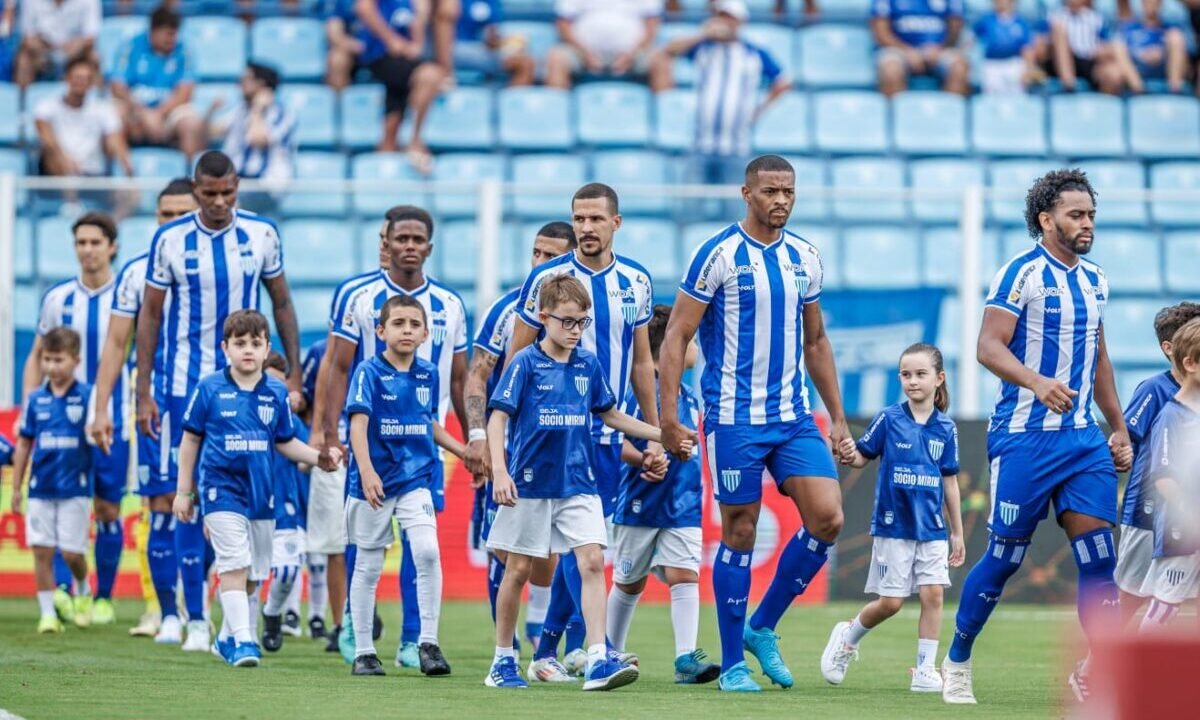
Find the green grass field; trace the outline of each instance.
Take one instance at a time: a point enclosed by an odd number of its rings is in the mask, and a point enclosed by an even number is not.
[[[819,674],[819,657],[832,624],[855,613],[857,605],[795,606],[779,627],[784,654],[797,680],[788,692],[773,688],[755,696],[721,695],[714,686],[675,686],[672,682],[673,641],[668,608],[660,604],[640,607],[631,634],[630,649],[641,654],[643,675],[637,684],[611,693],[584,694],[576,687],[535,686],[525,691],[497,691],[483,686],[493,644],[486,604],[448,603],[442,615],[442,646],[454,672],[448,678],[426,679],[416,671],[391,667],[400,612],[395,604],[380,608],[388,627],[378,647],[387,664],[387,678],[352,678],[339,655],[327,654],[308,638],[287,638],[284,649],[256,669],[233,669],[206,654],[189,654],[125,634],[136,609],[132,601],[119,606],[119,625],[81,630],[70,627],[63,636],[36,636],[36,607],[31,600],[0,600],[0,709],[33,720],[45,718],[270,718],[274,720],[333,718],[344,720],[375,717],[590,718],[668,717],[689,718],[939,718],[1037,718],[1058,715],[1067,661],[1063,651],[1074,629],[1073,607],[1001,606],[976,646],[976,694],[981,704],[974,708],[944,706],[940,697],[908,693],[908,670],[915,656],[916,612],[910,608],[870,635],[842,687],[828,687]],[[701,619],[701,645],[719,657],[713,612],[706,607]],[[944,654],[953,614],[948,607],[942,647]]]

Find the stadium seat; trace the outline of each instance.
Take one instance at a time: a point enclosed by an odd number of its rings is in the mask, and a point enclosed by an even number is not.
[[[323,339],[328,328],[328,319],[329,305],[334,289],[331,285],[326,287],[294,288],[292,294],[293,303],[300,329],[303,334],[314,333]],[[263,293],[264,305],[269,303],[269,298]],[[268,309],[264,306],[264,312]]]
[[[254,61],[274,68],[285,81],[319,81],[325,73],[326,45],[323,23],[315,18],[276,17],[257,19],[253,24],[251,34],[251,56]]]
[[[857,153],[885,153],[888,149],[887,114],[886,101],[883,96],[873,92],[843,91],[819,93],[815,97],[815,136],[817,149],[825,152],[850,154]]]
[[[215,101],[220,100],[221,108],[215,112],[213,118],[218,122],[225,122],[231,118],[234,110],[244,102],[238,83],[197,83],[193,92],[192,104],[198,113],[203,114],[207,113]]]
[[[921,285],[948,288],[953,291],[958,289],[962,275],[962,238],[959,228],[927,228],[921,234]],[[984,289],[988,287],[997,267],[995,247],[989,243],[994,236],[985,235],[983,245],[980,249],[979,278],[979,288]]]
[[[348,211],[348,193],[324,190],[316,191],[305,191],[293,189],[287,192],[281,205],[281,211],[284,216],[342,216]],[[303,151],[296,154],[295,169],[295,178],[302,180],[321,180],[334,181],[346,179],[347,170],[347,158],[343,153],[337,152]]]
[[[1200,237],[1194,232],[1185,232],[1176,231],[1167,234],[1165,245],[1166,286],[1171,292],[1188,294],[1193,300],[1200,295]]]
[[[972,146],[975,152],[995,156],[1041,156],[1047,154],[1047,143],[1045,127],[1045,103],[1040,97],[1028,95],[992,95],[976,95],[971,101],[971,130]]]
[[[437,232],[437,236],[441,252],[450,254],[450,258],[443,258],[442,271],[437,277],[453,287],[475,287],[478,276],[478,228],[475,220],[458,220],[442,224]]]
[[[1108,300],[1104,313],[1105,336],[1109,354],[1114,363],[1134,362],[1151,363],[1162,362],[1162,355],[1153,327],[1154,317],[1163,304],[1162,300],[1117,298]]]
[[[139,178],[156,178],[164,181],[189,175],[189,167],[186,157],[178,150],[155,147],[137,147],[129,152],[135,176]],[[157,205],[157,189],[143,189],[140,195],[138,211],[148,214],[154,213]],[[119,167],[114,165],[115,174],[121,175]]]
[[[494,124],[493,120],[495,103],[492,91],[486,88],[474,88],[462,87],[440,96],[432,104],[425,126],[425,140],[429,147],[439,150],[490,150],[495,142]]]
[[[506,222],[501,231],[501,258],[500,263],[502,270],[501,284],[505,287],[516,287],[526,279],[530,270],[529,266],[533,239],[543,223],[528,223]]]
[[[503,181],[507,178],[507,162],[503,155],[487,153],[450,153],[438,156],[432,178],[436,182],[459,183],[474,183],[487,179]],[[439,191],[434,194],[433,203],[434,210],[440,217],[459,217],[474,216],[478,208],[478,190],[464,187],[461,191]]]
[[[119,248],[118,267],[140,254],[149,250],[153,237],[159,226],[156,217],[152,215],[139,215],[129,217],[121,221],[118,226],[118,242]]]
[[[693,223],[683,226],[681,234],[681,270],[686,271],[686,267],[698,247],[729,226],[728,222],[714,222]]]
[[[201,16],[187,18],[182,24],[181,35],[191,57],[198,81],[237,79],[243,71],[247,58],[247,33],[245,23],[235,17]]]
[[[919,244],[915,233],[910,228],[883,226],[879,227],[849,227],[844,230],[842,239],[845,258],[853,258],[842,270],[847,288],[905,288],[920,284]]]
[[[804,189],[826,188],[828,184],[828,173],[825,161],[817,158],[802,156],[786,156],[795,171],[797,192],[791,216],[792,220],[826,220],[830,212],[830,198],[826,192],[809,192]]]
[[[499,30],[501,37],[506,39],[510,38],[521,37],[525,39],[527,50],[536,59],[543,60],[548,50],[559,43],[557,31],[553,23],[547,22],[517,21],[505,21],[500,23]]]
[[[361,273],[377,269],[380,265],[380,232],[383,218],[364,219],[359,223],[355,232],[357,239],[357,260],[355,273]],[[434,262],[436,258],[432,255],[429,262]]]
[[[383,213],[393,205],[404,203],[427,206],[426,190],[409,187],[399,192],[394,186],[395,183],[411,184],[424,182],[425,179],[414,170],[404,155],[400,153],[365,153],[353,157],[351,177],[357,180],[386,181],[379,183],[381,190],[365,192],[355,192],[353,200],[356,211],[382,218]]]
[[[927,159],[910,161],[909,165],[912,189],[914,194],[911,204],[913,217],[926,223],[958,223],[962,214],[962,201],[959,193],[968,186],[984,186],[983,165],[978,161],[967,159]],[[937,191],[950,194],[922,197],[921,192]]]
[[[612,186],[617,192],[620,199],[620,210],[623,215],[656,215],[666,213],[669,206],[678,204],[668,195],[657,189],[637,194],[626,186],[667,185],[675,179],[666,159],[662,154],[651,150],[612,150],[596,152],[593,156],[592,176],[595,180]]]
[[[342,91],[340,99],[341,144],[349,148],[357,150],[376,147],[380,139],[382,119],[384,115],[384,88],[380,85],[353,85]]]
[[[296,119],[295,138],[301,148],[330,148],[337,144],[336,94],[330,87],[320,84],[289,83],[280,87],[280,100],[292,113]]]
[[[1149,158],[1194,158],[1200,155],[1200,101],[1193,97],[1177,96],[1139,96],[1128,100],[1130,147],[1133,154]]]
[[[1152,165],[1150,169],[1150,187],[1152,191],[1187,191],[1194,193],[1200,190],[1200,162],[1168,162]],[[1151,204],[1151,210],[1154,220],[1160,224],[1168,226],[1200,226],[1200,204],[1194,200],[1178,199],[1154,199]]]
[[[894,148],[899,152],[912,155],[948,155],[961,156],[967,152],[966,120],[966,101],[961,96],[950,93],[931,91],[911,91],[901,93],[892,98],[892,123]]]
[[[1111,290],[1119,293],[1142,292],[1158,294],[1163,291],[1162,272],[1162,241],[1158,234],[1148,230],[1102,229],[1097,232],[1095,244],[1086,258],[1098,264],[1107,271]],[[1200,265],[1193,261],[1193,275],[1200,277]],[[1168,261],[1168,269],[1172,266]]]
[[[5,82],[0,84],[0,145],[16,145],[20,140],[20,91],[16,85]]]
[[[16,176],[25,176],[29,169],[29,162],[25,152],[18,149],[0,148],[0,174],[10,173]],[[24,205],[28,196],[27,190],[18,190],[16,199],[18,206]]]
[[[1122,99],[1113,96],[1096,93],[1061,95],[1050,98],[1051,147],[1053,152],[1072,158],[1125,156],[1127,151],[1125,120]]]
[[[107,17],[103,19],[97,39],[97,50],[102,68],[106,75],[115,68],[125,44],[130,40],[148,29],[148,23],[145,16],[135,15],[132,16]],[[190,54],[194,51],[189,46],[185,48]]]
[[[796,35],[792,29],[777,24],[765,23],[749,23],[742,27],[739,34],[741,38],[767,52],[779,65],[784,75],[794,80],[797,76],[795,62],[796,55],[794,46]]]
[[[682,277],[683,273],[679,259],[679,234],[677,226],[671,221],[642,218],[630,218],[625,221],[616,236],[615,247],[617,252],[643,265],[650,274],[658,298],[672,297]]]
[[[865,26],[853,25],[821,24],[801,29],[798,38],[799,58],[798,63],[799,81],[802,86],[816,88],[844,88],[869,89],[875,85],[875,71],[873,63],[873,42],[870,32]]]
[[[870,191],[879,190],[893,193],[906,187],[904,167],[902,161],[888,158],[850,158],[833,160],[831,164],[831,185],[834,189],[833,209],[835,217],[862,222],[889,221],[905,220],[907,216],[904,199],[899,195],[877,195]],[[866,191],[866,195],[860,193]]]
[[[843,286],[844,253],[842,243],[837,230],[830,226],[814,224],[810,226],[802,225],[796,226],[794,222],[790,229],[795,232],[803,239],[816,247],[821,256],[824,275],[822,283],[823,289],[837,289]]]
[[[599,147],[626,146],[644,146],[650,139],[650,112],[651,96],[649,90],[643,85],[626,82],[597,82],[581,85],[574,90],[574,111],[578,126],[579,143]]]
[[[1026,228],[1023,224],[1020,228],[1012,227],[998,232],[999,262],[1002,265],[1033,248],[1037,241],[1030,236]]]
[[[988,175],[992,196],[988,201],[990,220],[1009,225],[1024,225],[1025,196],[1033,182],[1050,170],[1057,169],[1059,165],[1050,160],[999,160],[991,162]]]
[[[13,302],[13,319],[15,328],[32,333],[37,328],[41,296],[36,285],[23,283],[15,286]]]
[[[1141,162],[1112,160],[1110,161],[1093,161],[1081,163],[1080,168],[1086,172],[1092,185],[1098,194],[1097,221],[1101,227],[1117,224],[1144,226],[1148,221],[1145,200],[1136,198],[1126,199],[1119,197],[1120,193],[1133,191],[1140,192],[1145,190],[1145,170]]]
[[[752,135],[752,145],[754,153],[807,153],[811,148],[812,142],[809,124],[809,106],[807,94],[798,92],[788,92],[771,104],[755,123]]]
[[[957,379],[959,373],[955,372],[951,373],[951,364],[956,362],[960,356],[961,344],[961,332],[959,326],[961,319],[961,301],[957,296],[947,294],[941,301],[938,320],[938,330],[935,344],[942,351],[947,373],[948,380]],[[956,386],[951,383],[951,398],[955,397]]]
[[[662,150],[679,151],[692,148],[695,138],[696,94],[692,91],[675,89],[658,93],[655,98],[655,121],[654,144]]]
[[[498,132],[501,145],[514,150],[566,150],[575,144],[575,133],[570,118],[570,94],[563,90],[539,87],[507,88],[499,92]]]
[[[72,228],[75,218],[60,216],[51,216],[39,219],[36,226],[36,239],[37,275],[40,280],[53,282],[78,275],[79,268],[73,248],[74,242]]]
[[[578,187],[587,181],[587,174],[583,158],[571,155],[547,154],[516,156],[512,162],[512,176],[515,183]],[[572,190],[557,190],[552,192],[518,193],[513,200],[514,209],[519,216],[525,218],[565,218],[570,211]]]
[[[343,251],[345,247],[345,223],[340,220],[289,220],[284,222],[280,228],[288,277],[292,282],[337,283],[355,274],[357,269],[355,255]]]
[[[820,5],[822,15],[832,18],[861,21],[869,15],[870,0],[827,0]]]
[[[28,217],[16,217],[15,222],[15,228],[12,259],[13,258],[14,277],[19,281],[33,278],[35,273],[35,252],[32,223]]]

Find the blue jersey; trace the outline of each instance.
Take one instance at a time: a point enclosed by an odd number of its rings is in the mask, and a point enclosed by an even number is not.
[[[486,388],[487,398],[491,396],[503,372],[507,354],[511,341],[521,289],[516,288],[503,295],[491,305],[477,331],[474,343],[476,350],[486,352],[498,358],[488,379]]]
[[[466,42],[481,42],[485,40],[485,32],[488,27],[503,21],[502,9],[500,0],[466,0],[462,4],[461,12],[456,29],[457,39]]]
[[[310,345],[305,354],[302,364],[302,378],[303,392],[309,405],[315,404],[317,378],[320,366],[327,348],[327,339],[322,339]]]
[[[781,67],[766,50],[742,40],[727,42],[705,40],[694,46],[687,55],[694,63],[697,74],[696,90],[697,112],[695,127],[696,151],[708,155],[731,156],[749,156],[751,149],[751,131],[759,105],[746,99],[754,98],[761,84],[774,82],[782,77]],[[780,49],[790,54],[791,48]]]
[[[1151,49],[1165,52],[1154,66],[1165,64],[1166,58],[1165,54],[1166,36],[1169,31],[1179,28],[1171,24],[1165,24],[1149,25],[1141,21],[1133,21],[1120,25],[1120,34],[1126,45],[1133,60],[1137,62],[1142,62],[1141,54]]]
[[[1125,421],[1135,455],[1132,468],[1125,488],[1121,518],[1121,524],[1149,530],[1153,528],[1156,494],[1149,491],[1143,480],[1151,468],[1152,455],[1149,435],[1160,411],[1178,393],[1180,386],[1168,370],[1146,379],[1137,386],[1125,411]]]
[[[385,498],[398,497],[417,489],[431,487],[440,458],[433,436],[433,425],[438,419],[438,391],[439,381],[437,368],[430,362],[414,357],[412,366],[406,371],[397,369],[381,354],[360,364],[351,383],[346,409],[349,416],[364,415],[368,417],[367,437],[371,462],[382,483]],[[356,463],[352,463],[348,475],[348,489],[351,497],[365,499],[362,488],[360,471]]]
[[[148,262],[149,252],[136,256],[125,264],[117,274],[116,287],[113,297],[111,311],[112,315],[135,320],[142,306],[144,297],[146,269]],[[161,396],[163,391],[162,379],[164,375],[162,365],[165,355],[165,343],[159,341],[155,350],[153,365],[155,379],[152,386],[155,393]],[[171,294],[164,296],[163,315],[170,316]],[[135,357],[131,354],[131,370],[136,368]]]
[[[949,19],[963,17],[963,0],[873,0],[871,12],[871,18],[884,18],[888,20],[894,34],[905,44],[916,47],[931,44],[942,44],[947,36]]]
[[[614,408],[616,401],[601,364],[592,353],[576,348],[567,362],[558,362],[545,353],[538,343],[517,352],[505,371],[489,403],[489,408],[502,410],[509,415],[508,470],[516,485],[518,498],[563,498],[584,494],[598,494],[593,472],[594,452],[591,432],[592,416]]]
[[[302,529],[306,527],[307,494],[304,490],[306,474],[300,471],[299,467],[276,450],[273,461],[274,507],[275,530]],[[301,421],[294,421],[295,438],[307,443],[309,438],[309,431]]]
[[[923,425],[914,420],[909,404],[905,401],[888,407],[877,416],[857,443],[858,450],[866,459],[880,458],[876,487],[874,510],[870,531],[871,536],[913,540],[921,542],[947,539],[943,515],[944,492],[943,477],[958,475],[959,459],[957,429],[952,419],[936,409]]]
[[[661,528],[701,527],[702,485],[698,445],[689,460],[682,461],[672,457],[666,476],[659,482],[648,482],[641,477],[642,469],[624,465],[613,521],[617,524]],[[682,425],[692,431],[697,430],[700,416],[700,403],[689,387],[681,384],[678,402],[678,418]],[[639,419],[644,419],[633,393],[629,391],[622,411]],[[644,440],[629,440],[640,451],[644,451],[647,444]]]
[[[28,497],[55,500],[76,497],[91,497],[93,490],[91,467],[92,451],[86,440],[86,408],[91,387],[84,383],[76,382],[61,396],[54,395],[47,383],[31,391],[19,431],[20,436],[33,442],[33,450],[31,459]]]
[[[166,55],[160,55],[151,47],[148,31],[129,40],[118,57],[116,66],[109,79],[125,84],[136,102],[150,108],[155,107],[170,97],[178,86],[195,82],[193,68],[182,42],[178,42],[173,51]]]
[[[777,242],[765,246],[748,236],[736,222],[696,248],[680,288],[688,295],[708,306],[698,328],[699,345],[706,361],[701,379],[706,424],[762,424],[793,421],[810,414],[803,359],[803,306],[819,301],[823,279],[823,267],[816,247],[785,228]]]
[[[1063,415],[1048,411],[1031,390],[1006,382],[1002,382],[988,432],[1055,431],[1066,428],[1084,428],[1097,425],[1092,408],[1102,314],[1107,301],[1108,287],[1106,276],[1099,266],[1082,258],[1072,267],[1067,267],[1039,244],[1009,261],[995,276],[985,305],[1011,313],[1018,319],[1008,348],[1025,367],[1045,377],[1055,378],[1078,393],[1072,409]]]
[[[1002,15],[994,12],[989,12],[978,18],[973,27],[974,36],[984,49],[984,58],[992,60],[1002,60],[1020,57],[1023,50],[1032,43],[1034,36],[1033,28],[1025,18],[1017,14]]]
[[[1162,408],[1150,432],[1151,459],[1144,481],[1152,489],[1161,481],[1170,479],[1177,487],[1179,501],[1174,503],[1160,502],[1155,515],[1154,536],[1154,557],[1190,555],[1200,550],[1200,538],[1195,527],[1196,510],[1200,503],[1200,414],[1172,397]]]
[[[273,468],[276,452],[274,445],[288,442],[296,436],[295,424],[288,401],[288,392],[284,383],[265,374],[253,390],[241,390],[228,368],[202,378],[190,399],[183,417],[183,429],[203,438],[196,470],[201,507],[204,514],[221,511],[235,512],[250,519],[267,520],[274,518],[274,497]]]
[[[375,0],[378,10],[383,19],[395,33],[406,39],[411,39],[411,29],[416,18],[411,0]],[[360,24],[356,35],[364,48],[359,57],[360,63],[368,65],[384,57],[387,52],[382,40],[374,35],[365,25]]]
[[[320,0],[314,10],[317,17],[323,21],[334,19],[341,19],[348,27],[358,22],[357,16],[354,10],[355,0]]]

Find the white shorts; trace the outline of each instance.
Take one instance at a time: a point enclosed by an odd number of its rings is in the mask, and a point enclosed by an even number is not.
[[[326,472],[314,466],[310,474],[309,503],[307,513],[307,552],[331,555],[344,554],[347,543],[345,523],[345,497],[346,467],[339,466],[334,472]]]
[[[981,87],[984,93],[991,94],[1023,94],[1025,90],[1023,79],[1025,69],[1023,57],[1001,60],[984,60],[982,67]]]
[[[1151,597],[1165,603],[1176,605],[1200,595],[1200,553],[1191,555],[1157,558],[1152,559],[1145,579],[1140,589],[1142,597]]]
[[[885,597],[906,597],[917,591],[919,587],[937,585],[948,587],[950,583],[948,568],[949,544],[944,540],[922,542],[904,539],[875,537],[873,542],[872,563],[864,592]]]
[[[248,580],[261,581],[268,578],[272,561],[274,526],[274,520],[251,520],[240,514],[227,511],[219,511],[204,515],[204,525],[215,554],[214,570],[219,574],[245,569],[249,570]]]
[[[394,498],[385,499],[381,508],[373,509],[367,501],[351,497],[346,500],[345,516],[348,543],[366,549],[379,549],[389,547],[395,540],[391,521],[394,516],[403,531],[422,526],[436,527],[436,514],[433,507],[432,496],[428,488],[420,488]]]
[[[70,553],[83,554],[87,552],[90,523],[91,498],[84,496],[61,499],[28,498],[25,518],[27,546],[48,547],[57,548],[61,551]]]
[[[613,581],[625,584],[637,582],[653,571],[663,580],[660,569],[670,567],[699,572],[702,548],[702,531],[699,527],[676,528],[658,528],[617,524],[612,527],[613,557]]]
[[[304,557],[306,550],[306,539],[304,530],[298,528],[273,531],[272,566],[278,567],[299,566],[304,564]]]
[[[532,557],[546,558],[553,554],[568,552],[579,546],[593,544],[607,547],[607,533],[602,505],[598,495],[574,495],[567,498],[519,498],[513,507],[501,506],[497,512],[491,528],[487,544],[489,550],[502,550]]]
[[[1140,597],[1147,597],[1141,593],[1143,585],[1148,575],[1153,557],[1154,540],[1153,531],[1126,525],[1120,527],[1120,539],[1117,555],[1117,564],[1114,575],[1115,582],[1121,591]]]

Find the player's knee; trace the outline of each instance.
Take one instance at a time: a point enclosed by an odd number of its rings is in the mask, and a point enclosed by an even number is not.
[[[108,501],[97,499],[94,507],[96,519],[105,522],[112,522],[119,519],[119,505]]]
[[[603,553],[598,546],[593,545],[575,549],[575,556],[577,565],[580,575],[585,577],[603,574],[604,570],[604,562]]]
[[[887,617],[891,617],[898,613],[903,606],[904,602],[904,598],[896,597],[887,597],[881,596],[878,601],[878,607]]]
[[[832,506],[810,514],[812,518],[806,518],[805,525],[810,534],[826,542],[832,542],[840,533],[844,524],[844,515],[840,506]]]

